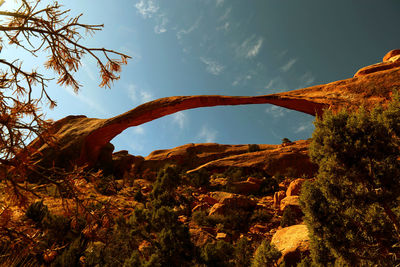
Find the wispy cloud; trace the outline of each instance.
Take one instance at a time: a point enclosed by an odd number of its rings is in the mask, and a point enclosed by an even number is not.
[[[260,51],[263,44],[264,39],[262,37],[258,37],[258,38],[254,35],[245,40],[242,44],[237,47],[236,51],[238,55],[239,56],[247,58],[252,58],[256,56],[257,56]]]
[[[137,86],[133,84],[129,84],[127,89],[128,93],[128,95],[134,103],[139,104],[145,103],[153,99],[153,96],[150,92],[137,88]]]
[[[308,71],[300,77],[301,86],[299,87],[303,87],[311,85],[313,82],[314,84],[315,79],[314,75],[309,71]]]
[[[198,139],[203,142],[212,143],[216,141],[216,137],[218,133],[216,130],[212,129],[205,125],[204,125],[201,130],[197,136],[197,140]]]
[[[295,58],[290,59],[285,65],[283,65],[280,69],[284,72],[288,72],[293,66],[297,61],[299,59]]]
[[[84,60],[81,61],[81,62],[83,69],[87,75],[90,79],[91,81],[95,82],[96,80],[95,76],[91,68],[90,68],[88,63]]]
[[[248,75],[239,75],[232,83],[233,86],[236,86],[242,83],[246,83],[245,82],[252,79],[254,77],[250,74],[246,74]]]
[[[224,24],[216,28],[216,30],[219,30],[217,31],[221,30],[228,31],[230,26],[230,23],[229,22],[225,22]]]
[[[229,8],[225,9],[225,12],[220,16],[218,20],[220,21],[224,21],[228,19],[232,11],[232,7],[227,7]]]
[[[193,25],[192,25],[187,29],[182,29],[178,31],[176,35],[178,40],[182,39],[183,36],[189,34],[195,30],[199,27],[202,16],[201,16],[199,17],[198,17],[196,21],[195,21]]]
[[[174,114],[173,113],[172,118],[173,122],[178,125],[180,129],[182,129],[184,128],[186,123],[188,119],[186,115],[182,112],[178,112]]]
[[[304,122],[306,123],[301,123],[294,131],[295,133],[299,133],[310,130],[313,128],[313,123],[311,122]]]
[[[132,133],[133,133],[137,135],[143,135],[145,134],[145,130],[143,126],[139,125],[140,126],[136,126],[131,128],[132,130],[131,129]]]
[[[266,90],[270,93],[274,93],[286,91],[288,88],[286,82],[280,76],[276,76],[268,82],[264,88]]]
[[[154,2],[156,1],[150,0],[141,0],[135,4],[135,6],[138,12],[145,18],[151,18],[159,9],[159,7],[157,3]]]
[[[154,28],[154,32],[158,34],[165,33],[167,30],[166,26],[169,20],[168,19],[165,14],[161,14],[163,15],[158,16],[156,20],[158,21],[157,25]]]
[[[78,93],[76,93],[71,89],[63,87],[62,88],[68,93],[79,101],[85,104],[94,110],[103,115],[107,115],[107,113],[103,107],[98,103],[97,103],[91,98],[84,95],[83,94],[82,92]]]
[[[214,75],[218,75],[223,71],[225,67],[216,61],[208,58],[201,57],[200,59],[206,66],[206,71]]]
[[[265,109],[265,112],[270,115],[274,118],[280,118],[284,116],[289,112],[289,110],[285,108],[277,106],[271,105]]]

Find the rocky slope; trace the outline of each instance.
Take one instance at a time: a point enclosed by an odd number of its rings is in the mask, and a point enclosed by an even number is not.
[[[45,144],[39,139],[32,141],[31,146],[38,148],[37,164],[46,167],[51,166],[53,162],[58,166],[67,166],[73,164],[93,166],[101,164],[101,159],[110,160],[113,147],[109,143],[113,138],[129,127],[133,127],[182,110],[205,107],[228,105],[263,104],[272,104],[313,115],[322,114],[324,109],[338,110],[342,108],[355,109],[363,105],[368,109],[378,103],[384,103],[389,99],[392,91],[400,88],[400,50],[392,50],[383,58],[383,62],[366,67],[357,72],[353,78],[335,82],[282,93],[259,96],[223,96],[213,95],[191,96],[179,96],[162,98],[141,105],[125,113],[109,119],[102,119],[88,118],[84,116],[69,116],[56,122],[50,130],[55,135],[56,147]]]

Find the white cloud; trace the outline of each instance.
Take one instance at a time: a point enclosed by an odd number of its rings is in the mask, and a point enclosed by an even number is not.
[[[300,77],[301,86],[299,87],[303,87],[311,85],[313,82],[314,84],[315,78],[312,73],[308,71],[309,72],[307,72]]]
[[[311,122],[308,122],[301,124],[293,131],[296,133],[305,132],[303,131],[311,130],[313,127],[313,123]]]
[[[287,112],[288,114],[289,110],[285,108],[277,106],[271,105],[271,106],[266,108],[265,111],[265,112],[269,114],[274,118],[278,118],[283,117]]]
[[[134,84],[130,84],[128,87],[128,95],[134,103],[140,104],[145,103],[153,99],[153,95],[150,92],[142,90],[138,88]]]
[[[183,129],[187,121],[187,116],[182,112],[178,112],[174,114],[173,113],[172,118],[174,123],[178,125],[180,129]]]
[[[64,87],[61,87],[68,93],[77,99],[81,102],[84,103],[91,108],[103,115],[107,115],[107,113],[103,107],[94,101],[90,98],[82,94],[82,92],[78,93],[75,93],[72,89]]]
[[[269,93],[274,93],[286,91],[288,88],[286,83],[280,76],[276,76],[268,82],[264,89],[268,90]]]
[[[89,77],[91,81],[95,82],[96,80],[95,76],[91,68],[90,68],[88,63],[84,60],[82,60],[81,63],[84,70],[88,77]]]
[[[159,6],[152,0],[140,0],[139,2],[135,4],[135,6],[139,13],[145,18],[150,18],[159,10]]]
[[[260,37],[258,37],[258,38],[254,35],[245,40],[243,43],[236,48],[236,51],[238,55],[239,56],[247,58],[252,58],[256,56],[257,56],[261,49],[264,39]]]
[[[179,31],[178,31],[176,35],[178,40],[182,39],[183,35],[185,35],[189,34],[199,27],[200,22],[202,18],[202,16],[198,17],[196,21],[195,21],[193,25],[192,25],[187,29],[182,29]]]
[[[230,23],[229,22],[225,22],[224,25],[222,25],[216,28],[216,30],[221,30],[228,31],[230,26]]]
[[[159,34],[164,33],[167,31],[166,24],[167,26],[168,20],[164,13],[163,15],[161,15],[157,18],[158,22],[158,23],[154,28],[155,33]]]
[[[225,67],[214,60],[207,58],[201,57],[200,59],[206,66],[206,71],[214,75],[218,75],[222,72]]]
[[[197,136],[198,139],[203,142],[212,143],[216,141],[216,137],[218,132],[217,131],[206,126],[203,126],[200,132]]]
[[[232,85],[235,86],[239,85],[241,83],[245,83],[247,81],[252,79],[254,77],[250,74],[246,74],[248,75],[240,75],[233,81]]]
[[[143,135],[145,134],[145,130],[143,126],[139,125],[139,126],[132,127],[132,132],[137,135]]]
[[[286,72],[290,70],[297,61],[297,58],[292,58],[294,59],[291,59],[284,65],[280,68],[283,72]]]
[[[231,13],[232,9],[232,7],[228,7],[230,8],[227,8],[221,17],[219,17],[218,21],[219,19],[219,21],[223,21],[228,19]]]

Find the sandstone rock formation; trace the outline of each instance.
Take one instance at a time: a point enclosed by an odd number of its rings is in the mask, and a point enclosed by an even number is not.
[[[289,185],[286,192],[286,196],[299,196],[300,194],[302,184],[306,181],[306,179],[298,178],[300,179],[293,180]]]
[[[143,104],[123,114],[107,119],[88,118],[84,116],[69,116],[54,123],[50,130],[55,136],[55,146],[43,143],[39,137],[29,145],[38,149],[36,162],[39,166],[48,167],[54,165],[66,167],[72,164],[87,165],[92,168],[101,159],[109,159],[111,155],[109,142],[116,136],[129,127],[136,126],[179,111],[196,108],[226,105],[263,104],[272,104],[313,115],[322,114],[324,109],[337,110],[343,108],[357,109],[363,104],[367,109],[378,103],[383,103],[389,99],[392,91],[400,88],[400,61],[392,59],[398,55],[397,49],[384,57],[387,61],[378,66],[373,66],[367,70],[361,70],[356,77],[323,85],[319,85],[297,90],[269,95],[255,96],[226,96],[210,95],[166,97]]]
[[[316,170],[316,166],[309,161],[308,150],[309,141],[304,140],[294,142],[289,146],[283,146],[277,145],[275,149],[266,150],[236,155],[219,159],[209,162],[190,171],[188,173],[199,171],[205,169],[210,171],[219,170],[224,170],[232,166],[236,167],[256,169],[264,171],[271,176],[279,173],[283,175],[290,174],[282,172],[289,172],[293,177],[305,175],[309,177],[313,176],[313,175]]]
[[[296,266],[297,263],[301,261],[301,256],[303,256],[310,252],[309,241],[309,233],[306,225],[301,224],[299,225],[295,225],[284,228],[277,231],[272,238],[271,243],[282,253],[282,257],[278,262],[278,264],[284,260],[288,266]]]

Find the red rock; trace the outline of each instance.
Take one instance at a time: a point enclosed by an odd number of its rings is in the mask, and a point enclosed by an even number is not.
[[[258,192],[259,188],[260,190],[260,185],[259,183],[255,183],[247,180],[247,181],[232,182],[233,191],[240,194],[248,195],[252,193]]]
[[[280,206],[281,201],[286,195],[285,191],[279,191],[274,193],[274,205],[273,203],[274,208],[279,208]]]
[[[249,232],[256,234],[258,234],[262,233],[262,234],[266,233],[270,230],[268,226],[259,224],[254,224],[256,225],[251,226],[249,230]]]
[[[229,237],[226,233],[219,232],[218,234],[217,232],[216,239],[218,240],[222,240],[228,242],[230,242],[230,238]]]
[[[359,72],[357,77],[322,85],[318,85],[302,89],[262,96],[227,96],[209,95],[168,97],[155,100],[141,105],[123,114],[107,119],[88,118],[84,116],[69,116],[55,122],[49,131],[55,135],[55,146],[46,144],[39,138],[35,139],[28,148],[35,148],[39,151],[33,155],[37,164],[43,167],[50,167],[54,164],[59,167],[70,167],[74,164],[82,165],[87,164],[89,168],[99,164],[102,158],[109,159],[112,155],[108,148],[111,140],[127,128],[140,125],[158,118],[184,110],[202,107],[207,107],[227,105],[271,104],[306,113],[312,115],[322,114],[324,109],[328,108],[335,111],[345,108],[353,110],[363,106],[368,109],[379,103],[380,104],[387,102],[393,89],[400,87],[400,82],[398,78],[400,74],[399,62],[385,62],[377,66],[373,66]],[[261,151],[246,154],[260,153]],[[399,52],[391,52],[392,55]],[[291,145],[284,148],[291,148]]]
[[[295,266],[301,261],[301,257],[306,255],[310,253],[310,248],[309,233],[306,225],[301,224],[287,227],[276,231],[271,240],[271,244],[275,245],[278,250],[282,252],[282,256],[278,262],[278,266],[283,260],[289,266]]]
[[[198,197],[198,199],[201,203],[202,202],[206,203],[210,205],[215,205],[213,204],[218,203],[218,200],[210,196],[203,194]]]
[[[390,61],[386,61],[386,62],[379,63],[372,65],[364,67],[357,71],[354,77],[358,77],[381,71],[388,70],[400,67],[400,61],[393,61],[395,62]]]
[[[305,175],[309,177],[313,176],[317,170],[317,166],[311,163],[308,153],[308,148],[310,141],[306,140],[295,141],[291,147],[282,147],[278,145],[273,149],[255,152],[237,155],[223,158],[209,162],[195,169],[188,171],[188,173],[191,173],[199,171],[203,169],[211,171],[218,170],[224,170],[230,167],[247,168],[263,170],[271,176],[277,173],[281,173],[290,168],[291,168],[293,175],[298,176]]]
[[[388,61],[392,58],[396,56],[400,55],[400,49],[395,49],[390,51],[384,56],[382,61],[384,62]]]
[[[207,203],[202,203],[197,205],[192,209],[192,213],[198,211],[205,211],[209,209],[210,207],[211,206]]]
[[[300,178],[295,180],[290,183],[288,188],[286,192],[286,196],[300,195],[300,192],[302,184],[307,180],[305,179]]]
[[[225,207],[227,206],[221,203],[217,203],[215,204],[214,204],[211,208],[209,212],[209,216],[216,214],[222,214],[220,215],[224,214],[227,208]]]
[[[295,206],[300,207],[299,198],[299,196],[287,196],[281,200],[280,205],[280,210],[283,211],[288,206]]]

